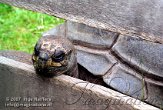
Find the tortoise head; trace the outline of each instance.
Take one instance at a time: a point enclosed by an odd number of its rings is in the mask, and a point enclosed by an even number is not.
[[[68,39],[60,37],[49,35],[45,36],[44,36],[39,39],[34,48],[34,52],[32,56],[32,58],[33,64],[37,74],[39,74],[43,76],[50,77],[60,75],[67,72],[71,70],[76,62],[76,54],[75,49],[73,45]]]

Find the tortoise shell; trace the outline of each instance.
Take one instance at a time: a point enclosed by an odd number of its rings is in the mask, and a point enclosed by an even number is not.
[[[81,24],[67,21],[67,22],[43,34],[43,36],[49,35],[53,35],[62,36],[67,38],[71,40],[75,46],[77,50],[77,62],[86,69],[92,74],[96,76],[101,77],[106,84],[112,88],[123,93],[136,98],[140,99],[158,107],[163,106],[163,101],[162,103],[163,97],[163,44],[161,44],[156,42],[152,42],[142,38],[141,36],[136,35],[130,36],[132,35],[124,35],[117,33],[91,27]]]

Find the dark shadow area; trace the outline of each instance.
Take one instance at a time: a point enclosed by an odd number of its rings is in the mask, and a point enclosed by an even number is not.
[[[95,76],[82,66],[79,64],[78,64],[79,78],[80,79],[85,80],[83,81],[88,81],[88,82],[100,85],[107,87],[109,86],[107,85],[106,84],[103,80],[103,78],[99,76]]]

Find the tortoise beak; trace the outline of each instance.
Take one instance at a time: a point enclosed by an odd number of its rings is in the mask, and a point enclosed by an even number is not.
[[[48,62],[40,59],[38,59],[38,64],[37,62],[38,66],[39,67],[43,68],[46,67],[46,63]]]
[[[37,62],[39,63],[37,63],[39,67],[43,68],[46,67],[48,59],[49,59],[49,57],[47,53],[40,53],[38,56],[38,61]]]
[[[40,53],[38,57],[39,57],[39,60],[46,61],[50,58],[49,57],[47,53],[42,53],[44,52]]]

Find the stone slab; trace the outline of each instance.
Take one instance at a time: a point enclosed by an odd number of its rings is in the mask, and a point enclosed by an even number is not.
[[[163,32],[163,13],[162,15],[163,9],[163,4],[162,0],[135,0],[137,1],[129,0],[76,0],[24,0],[0,0],[1,3],[6,3],[15,6],[39,12],[45,13],[62,18],[72,21],[80,23],[83,23],[90,26],[98,28],[102,28],[108,30],[121,33],[122,34],[136,34],[141,35],[140,37],[153,41],[163,43],[163,36],[162,38]]]
[[[118,37],[119,34],[114,32],[108,31],[107,30],[94,28],[81,23],[77,23],[69,21],[66,21],[66,23],[60,25],[44,33],[43,32],[43,36],[50,35],[55,35],[59,36],[66,37],[69,39],[74,43],[72,44],[86,46],[90,48],[105,49],[110,49],[111,47],[114,43]]]
[[[122,94],[101,86],[93,84],[77,79],[64,75],[59,76],[51,79],[41,78],[35,74],[33,66],[31,65],[9,59],[1,56],[0,59],[0,109],[3,110],[19,110],[17,109],[24,110],[59,110],[86,109],[93,109],[97,110],[101,109],[118,110],[136,110],[134,109],[141,110],[159,110],[159,109],[144,103],[138,100]],[[132,105],[132,101],[136,101],[133,103]]]

